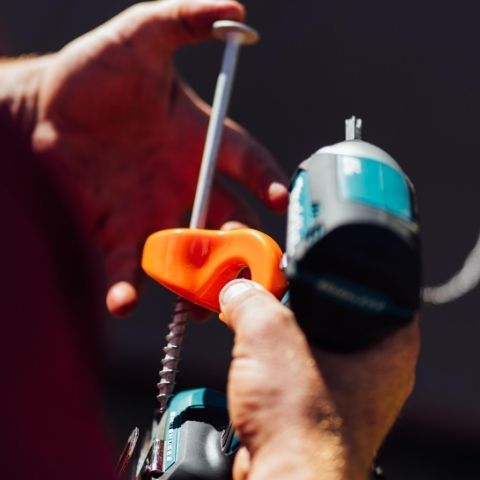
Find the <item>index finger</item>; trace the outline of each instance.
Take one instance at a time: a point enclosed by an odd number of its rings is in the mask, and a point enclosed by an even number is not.
[[[159,52],[170,53],[181,46],[194,43],[212,38],[212,24],[217,20],[226,20],[243,21],[245,17],[245,8],[235,0],[163,0],[161,1],[147,1],[135,4],[120,14],[114,21],[123,22],[121,29],[122,33],[122,38],[129,37],[147,53],[151,55],[152,60],[157,57]]]

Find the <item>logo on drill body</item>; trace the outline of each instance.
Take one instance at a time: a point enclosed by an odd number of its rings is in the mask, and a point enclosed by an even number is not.
[[[334,282],[324,279],[320,279],[316,284],[317,289],[321,292],[342,302],[343,303],[347,303],[355,306],[358,308],[365,309],[373,312],[380,313],[384,311],[386,307],[386,302],[378,298],[374,298],[370,295],[354,292],[350,289],[346,289]]]
[[[176,411],[171,411],[169,417],[168,429],[165,441],[165,470],[169,468],[176,460],[176,444],[177,430],[174,426],[174,422],[177,415]]]

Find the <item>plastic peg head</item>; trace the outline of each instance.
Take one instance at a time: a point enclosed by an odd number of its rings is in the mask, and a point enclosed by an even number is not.
[[[249,271],[251,279],[255,281],[274,294],[277,298],[281,298],[286,289],[286,281],[280,266],[282,251],[276,242],[264,233],[251,229],[241,229],[230,231],[224,231],[193,229],[169,229],[154,233],[148,237],[143,252],[142,267],[147,274],[159,283],[181,296],[194,303],[214,311],[220,312],[220,307],[218,297],[224,285]]]
[[[214,21],[212,28],[214,37],[220,40],[227,41],[234,39],[241,45],[252,45],[258,42],[260,37],[258,32],[254,29],[245,24],[229,20],[220,20],[215,22]]]

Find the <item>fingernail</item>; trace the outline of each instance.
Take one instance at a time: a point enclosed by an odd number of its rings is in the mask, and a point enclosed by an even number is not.
[[[129,282],[121,281],[111,287],[107,295],[106,302],[108,310],[112,313],[118,316],[124,316],[130,312],[136,304],[137,298],[137,292],[133,286]]]
[[[255,282],[249,280],[241,279],[237,279],[230,282],[224,286],[220,293],[219,297],[220,305],[222,309],[230,302],[236,297],[251,289],[255,289],[264,290],[261,286]]]
[[[269,185],[268,192],[270,196],[278,196],[283,195],[288,192],[288,188],[283,184],[279,182],[273,182]]]
[[[269,200],[274,208],[279,211],[285,210],[288,205],[288,190],[286,186],[278,182],[274,182],[269,185],[267,196]]]

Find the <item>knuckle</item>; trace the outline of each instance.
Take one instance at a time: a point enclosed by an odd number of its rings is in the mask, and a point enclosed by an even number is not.
[[[266,294],[260,292],[255,294],[245,295],[236,306],[236,310],[234,313],[241,322],[246,334],[254,338],[258,337],[263,338],[271,336],[282,326],[292,321],[292,316],[288,309]]]

